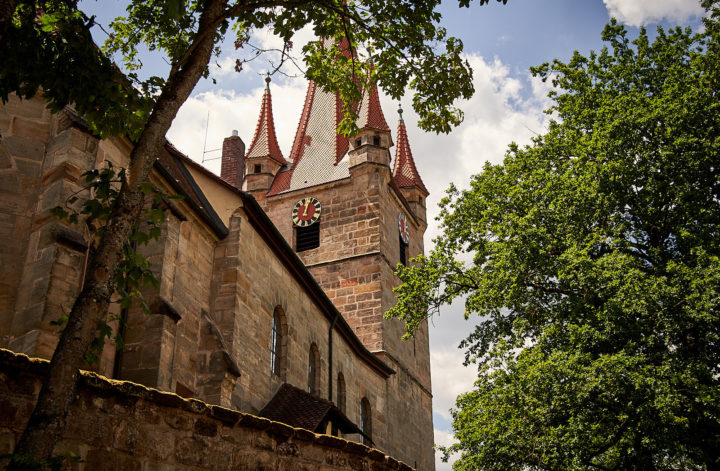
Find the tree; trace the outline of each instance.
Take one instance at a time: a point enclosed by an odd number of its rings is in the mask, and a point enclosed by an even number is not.
[[[94,44],[88,31],[95,21],[78,10],[77,0],[10,0],[0,10],[0,95],[5,101],[11,92],[29,98],[40,91],[55,111],[71,103],[89,122],[92,130],[100,136],[125,134],[136,142],[117,197],[89,264],[85,284],[71,311],[32,416],[16,448],[16,454],[40,460],[47,459],[64,426],[82,361],[105,318],[124,248],[145,203],[144,185],[172,120],[201,77],[208,74],[207,65],[230,27],[236,35],[236,47],[242,48],[253,29],[269,27],[284,40],[283,59],[287,58],[294,32],[310,24],[318,36],[328,39],[329,48],[313,42],[302,50],[307,66],[306,75],[327,90],[342,94],[346,116],[340,128],[347,134],[355,131],[355,105],[359,100],[362,88],[375,81],[394,99],[403,95],[408,87],[415,93],[413,104],[423,128],[445,133],[462,120],[462,113],[452,105],[455,100],[472,95],[471,72],[462,55],[462,44],[439,26],[438,0],[384,2],[371,0],[360,3],[337,0],[257,0],[231,2],[227,0],[176,0],[130,1],[126,17],[115,20],[105,51],[121,53],[131,73],[125,78]],[[140,81],[134,71],[141,67],[137,50],[142,46],[162,51],[171,65],[169,76]],[[361,54],[343,54],[341,47],[344,39]],[[13,470],[27,466],[16,461]],[[468,7],[470,0],[461,0],[459,5]]]
[[[478,316],[476,329],[464,340],[467,363],[477,363],[479,372],[473,390],[459,397],[452,417],[457,444],[447,448],[445,453],[460,453],[455,470],[545,469],[549,470],[680,469],[720,469],[720,171],[720,26],[715,9],[703,32],[695,34],[688,29],[659,30],[652,42],[644,29],[632,42],[623,26],[613,21],[602,31],[607,47],[586,57],[576,52],[568,63],[557,61],[532,69],[535,75],[554,82],[552,117],[547,133],[523,148],[511,144],[502,165],[487,165],[464,192],[452,187],[441,204],[441,233],[432,252],[397,272],[404,283],[397,289],[399,302],[389,315],[405,319],[409,333],[430,313],[459,297],[465,298],[465,317]]]

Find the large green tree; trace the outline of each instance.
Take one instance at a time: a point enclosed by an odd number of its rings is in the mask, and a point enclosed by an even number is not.
[[[147,178],[172,121],[200,78],[208,74],[208,63],[229,30],[234,33],[236,47],[242,51],[253,30],[268,27],[286,42],[284,51],[290,51],[293,33],[309,24],[330,48],[315,42],[303,48],[307,76],[328,91],[339,92],[345,103],[346,118],[340,126],[345,133],[354,132],[355,106],[363,89],[373,80],[392,97],[399,98],[409,89],[414,95],[413,105],[423,128],[445,133],[462,120],[462,113],[452,105],[459,98],[468,98],[473,92],[470,67],[462,57],[462,42],[448,36],[439,24],[438,0],[353,1],[339,0],[137,0],[129,1],[126,16],[113,22],[113,33],[104,48],[108,52],[121,54],[130,73],[124,77],[93,43],[89,31],[95,21],[78,10],[77,0],[7,0],[0,8],[0,97],[5,101],[11,92],[27,98],[41,92],[54,110],[70,104],[87,119],[92,130],[101,136],[125,134],[136,142],[118,195],[101,236],[90,258],[85,283],[70,313],[34,411],[16,449],[16,455],[47,460],[64,427],[69,406],[74,398],[78,371],[98,329],[104,322],[125,246],[143,210]],[[169,75],[140,81],[134,72],[143,65],[138,50],[160,51],[171,66]],[[360,52],[357,56],[345,54],[339,49],[345,39]],[[13,470],[27,466],[16,460]],[[470,0],[459,0],[461,6],[469,6]]]
[[[464,192],[451,188],[441,205],[441,233],[428,257],[420,257],[414,266],[400,269],[399,303],[389,314],[405,319],[410,332],[425,317],[458,297],[465,298],[465,315],[477,319],[477,326],[464,342],[468,362],[476,362],[480,370],[473,390],[459,397],[452,421],[458,443],[445,451],[461,455],[453,467],[458,470],[545,469],[549,470],[720,469],[720,90],[720,24],[711,17],[700,34],[684,29],[659,30],[653,41],[644,30],[632,41],[623,26],[613,21],[602,31],[607,47],[586,57],[576,52],[568,63],[558,61],[535,68],[533,73],[555,84],[550,129],[526,147],[511,146],[502,165],[487,165]]]

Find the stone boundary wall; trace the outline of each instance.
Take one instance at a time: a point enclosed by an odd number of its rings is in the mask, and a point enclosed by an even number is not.
[[[63,439],[55,446],[55,453],[68,455],[72,452],[80,456],[81,462],[66,461],[65,468],[79,471],[112,470],[118,471],[237,470],[315,470],[328,471],[361,470],[365,471],[412,470],[410,466],[369,447],[328,435],[321,435],[255,416],[148,388],[131,382],[111,380],[91,372],[82,372],[75,402],[71,409]],[[49,362],[0,349],[0,455],[11,452],[34,406],[41,382],[48,369]]]

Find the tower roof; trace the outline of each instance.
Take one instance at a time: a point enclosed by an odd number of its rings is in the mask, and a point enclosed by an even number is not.
[[[382,131],[391,131],[385,120],[380,104],[377,87],[375,83],[373,83],[370,88],[363,93],[363,96],[358,114],[358,120],[357,124],[359,129],[369,128]]]
[[[393,170],[393,179],[400,188],[417,187],[429,195],[429,193],[421,179],[414,162],[407,135],[406,127],[402,118],[402,109],[399,109],[400,121],[398,126],[397,139],[397,145]]]
[[[326,92],[318,88],[312,79],[309,85],[300,119],[290,155],[293,164],[287,169],[278,173],[268,194],[271,195],[283,192],[317,185],[349,177],[348,159],[343,159],[350,147],[347,138],[337,133],[337,127],[342,118],[342,102],[336,94]]]
[[[266,86],[263,97],[260,115],[256,128],[254,136],[247,153],[246,158],[263,157],[269,157],[282,165],[287,164],[278,145],[274,124],[271,95],[269,87],[270,77],[265,78]]]
[[[343,118],[342,101],[338,94],[323,91],[311,80],[309,84],[298,127],[289,157],[292,161],[291,165],[283,169],[276,175],[268,195],[310,187],[350,177],[348,153],[349,147],[348,139],[337,132],[338,125]],[[377,88],[374,84],[365,92],[362,100],[359,104],[358,127],[386,131],[390,131],[383,114],[379,101]],[[348,58],[353,54],[346,39],[339,44],[339,50]],[[328,48],[333,45],[328,41],[322,41],[324,47]]]

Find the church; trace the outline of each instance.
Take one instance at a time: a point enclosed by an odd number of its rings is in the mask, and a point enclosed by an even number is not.
[[[278,145],[274,123],[270,82],[267,78],[256,128],[247,145],[236,132],[223,141],[221,176],[213,174],[167,142],[152,171],[153,185],[183,198],[163,201],[166,216],[159,239],[139,248],[149,261],[159,284],[142,292],[153,314],[149,316],[137,306],[124,309],[113,303],[109,315],[125,346],[106,345],[98,363],[87,367],[107,377],[132,382],[301,428],[365,444],[421,470],[434,470],[432,407],[428,330],[424,324],[413,339],[402,342],[403,324],[382,316],[394,303],[395,267],[422,253],[428,192],[416,168],[402,116],[394,136],[386,121],[375,86],[365,93],[359,105],[358,134],[348,139],[335,132],[341,117],[340,99],[310,81],[292,147],[285,154]],[[106,166],[125,167],[132,144],[125,136],[97,139],[71,107],[52,115],[40,98],[22,101],[13,97],[0,110],[0,347],[33,357],[50,358],[58,338],[57,318],[69,310],[82,285],[91,245],[88,228],[56,219],[49,210],[69,204],[72,195],[89,196],[82,179],[83,171]]]

